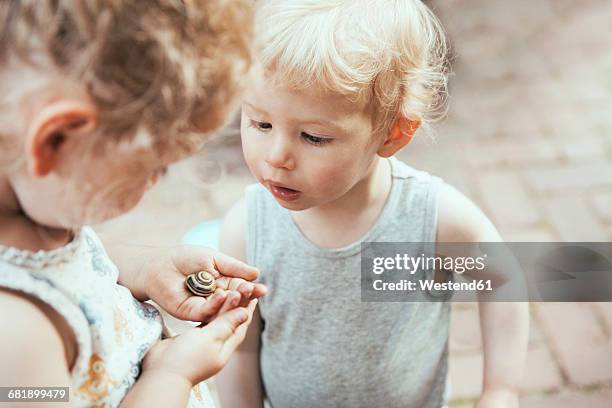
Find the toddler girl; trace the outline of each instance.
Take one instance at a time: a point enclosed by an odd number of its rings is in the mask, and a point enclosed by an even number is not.
[[[212,403],[205,387],[191,388],[218,371],[244,336],[256,299],[264,293],[264,287],[219,274],[254,279],[258,271],[228,258],[191,248],[155,254],[156,265],[123,255],[123,263],[133,268],[121,275],[92,229],[83,225],[103,221],[130,210],[168,164],[198,149],[203,134],[220,127],[239,89],[239,78],[249,64],[248,40],[250,21],[248,1],[143,1],[128,0],[89,2],[21,0],[0,3],[2,31],[0,38],[0,305],[3,339],[0,351],[0,385],[5,386],[70,387],[70,402],[64,406],[95,407],[186,407]],[[156,309],[135,299],[127,288],[116,284],[119,278],[143,301],[148,297],[170,307],[179,317],[212,321],[206,328],[195,328],[181,336],[159,342],[163,325]],[[217,278],[219,289],[208,301],[189,296],[183,284],[184,275],[208,268]]]

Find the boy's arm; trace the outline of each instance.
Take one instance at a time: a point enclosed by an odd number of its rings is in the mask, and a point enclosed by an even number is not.
[[[484,351],[483,393],[476,407],[518,407],[518,393],[522,378],[526,355],[528,339],[529,319],[528,304],[523,302],[504,303],[498,302],[479,302],[479,311]],[[437,242],[496,242],[502,240],[497,230],[483,212],[470,200],[455,189],[445,184],[440,191]]]
[[[253,315],[253,319],[247,331],[246,337],[244,341],[236,350],[225,367],[214,377],[222,407],[241,408],[252,407],[256,408],[263,407],[263,394],[259,366],[259,355],[261,324],[261,319],[257,308]]]
[[[244,341],[233,354],[228,363],[215,378],[222,407],[240,408],[245,407],[263,407],[263,394],[259,366],[259,357],[261,321],[258,307],[255,312]],[[246,224],[247,218],[245,200],[241,199],[230,210],[226,216],[223,225],[220,240],[220,250],[242,261],[246,261]]]

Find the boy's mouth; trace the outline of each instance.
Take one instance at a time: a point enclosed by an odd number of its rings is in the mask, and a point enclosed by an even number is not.
[[[271,192],[275,197],[284,201],[293,201],[298,199],[302,192],[292,189],[288,188],[272,182],[268,182],[268,186]]]

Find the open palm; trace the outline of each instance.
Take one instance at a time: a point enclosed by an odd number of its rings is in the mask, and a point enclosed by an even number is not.
[[[158,255],[149,260],[143,268],[142,275],[146,280],[145,287],[148,296],[170,314],[178,319],[205,322],[212,320],[218,314],[239,306],[246,306],[251,299],[255,299],[265,295],[266,289],[264,285],[252,282],[258,277],[259,273],[257,269],[224,254],[209,248],[196,246],[182,246],[165,250]],[[195,296],[187,290],[184,283],[186,276],[205,269],[215,277],[217,288],[213,295],[206,298]]]

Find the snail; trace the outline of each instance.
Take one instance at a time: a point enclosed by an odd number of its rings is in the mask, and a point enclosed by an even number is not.
[[[190,275],[185,279],[185,284],[188,290],[194,294],[198,296],[207,297],[214,293],[216,286],[215,279],[211,273],[205,271],[201,271]]]

